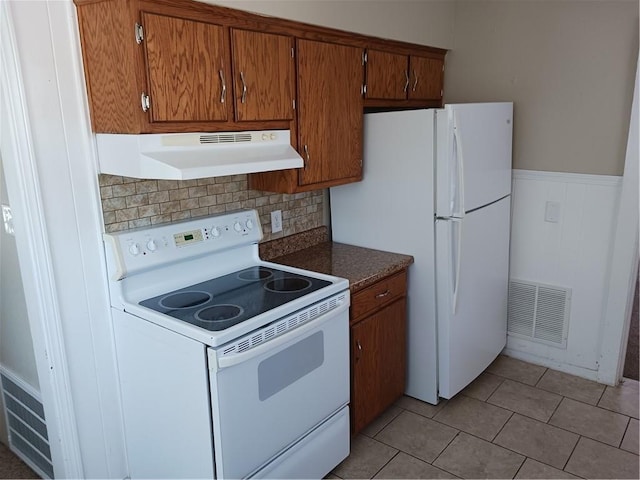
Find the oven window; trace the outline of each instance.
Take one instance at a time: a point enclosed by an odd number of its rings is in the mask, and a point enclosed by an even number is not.
[[[321,330],[293,345],[262,361],[258,367],[259,399],[264,401],[322,365],[324,361],[324,336]]]

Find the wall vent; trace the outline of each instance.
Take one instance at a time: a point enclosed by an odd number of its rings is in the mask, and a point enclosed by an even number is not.
[[[511,280],[509,290],[508,313],[508,333],[514,336],[526,338],[530,340],[566,349],[568,325],[571,299],[571,289],[519,280]]]
[[[10,449],[34,470],[44,478],[54,478],[53,468],[43,406],[38,393],[34,389],[4,368],[0,367],[0,384],[2,391],[9,436]]]

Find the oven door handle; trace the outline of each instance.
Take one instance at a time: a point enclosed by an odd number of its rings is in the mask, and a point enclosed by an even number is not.
[[[337,307],[303,325],[283,334],[256,347],[241,353],[236,354],[225,357],[217,358],[217,369],[219,370],[233,366],[252,359],[300,337],[317,328],[349,308],[350,302],[346,301]]]

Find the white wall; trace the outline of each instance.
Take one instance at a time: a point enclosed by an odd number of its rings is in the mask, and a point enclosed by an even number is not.
[[[621,183],[620,177],[515,170],[514,175],[512,205],[512,229],[510,275],[512,280],[521,280],[570,288],[572,292],[566,349],[547,345],[512,336],[508,340],[506,354],[595,380],[598,378],[598,362],[600,358],[601,331],[608,290],[607,286],[610,263],[610,255]],[[556,202],[560,205],[558,223],[545,221],[546,201]]]
[[[205,2],[302,22],[385,38],[450,49],[453,45],[454,13],[455,1],[450,0],[277,0],[205,0]]]

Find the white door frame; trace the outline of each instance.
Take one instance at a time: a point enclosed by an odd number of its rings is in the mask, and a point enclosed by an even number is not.
[[[615,386],[621,380],[625,357],[635,285],[638,278],[639,238],[639,136],[638,104],[639,86],[638,67],[640,60],[639,56],[636,70],[635,85],[630,120],[624,172],[611,258],[611,265],[608,297],[604,312],[600,358],[597,381]]]
[[[13,211],[15,232],[31,332],[53,463],[55,478],[81,478],[83,473],[65,351],[54,278],[51,269],[51,258],[32,144],[31,132],[11,16],[7,2],[0,2],[0,74],[1,95],[0,112],[1,116],[0,145],[2,149],[8,194]]]

